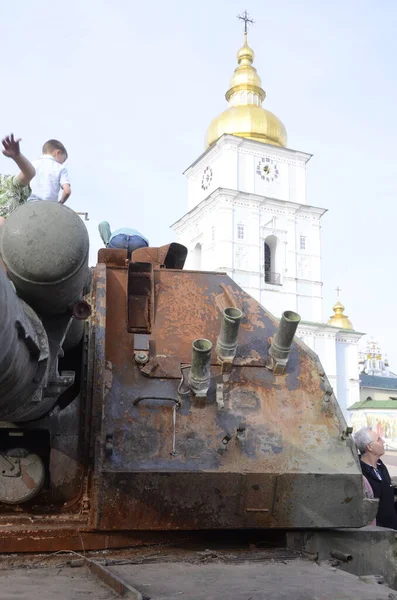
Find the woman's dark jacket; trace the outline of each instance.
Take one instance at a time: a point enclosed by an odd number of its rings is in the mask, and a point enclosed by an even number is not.
[[[392,484],[388,470],[381,460],[378,459],[377,468],[383,480],[379,480],[371,466],[360,460],[360,462],[363,474],[367,479],[371,486],[374,493],[374,497],[379,499],[379,506],[376,520],[376,524],[379,526],[391,528],[397,530],[397,514],[395,504],[394,502],[395,490]]]

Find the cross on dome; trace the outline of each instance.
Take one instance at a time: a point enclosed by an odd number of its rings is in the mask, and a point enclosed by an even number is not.
[[[255,23],[254,22],[254,20],[250,18],[247,12],[247,10],[245,10],[241,15],[237,15],[237,18],[240,20],[244,21],[244,33],[247,34],[248,23],[251,24]]]

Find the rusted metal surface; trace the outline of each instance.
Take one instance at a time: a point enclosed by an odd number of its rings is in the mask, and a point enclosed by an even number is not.
[[[92,529],[88,521],[88,514],[85,518],[81,515],[71,519],[68,515],[55,515],[48,517],[29,519],[26,514],[7,524],[1,523],[0,530],[0,553],[10,553],[53,552],[65,550],[71,550],[80,552],[124,548],[139,548],[147,546],[172,545],[181,541],[185,543],[192,535],[178,531],[100,531]]]
[[[138,263],[150,263],[156,268],[179,269],[183,269],[187,254],[187,250],[185,246],[177,243],[170,243],[172,244],[165,245],[158,248],[150,247],[139,248],[132,253],[131,261]]]
[[[91,466],[96,461],[102,461],[106,450],[103,440],[108,436],[113,436],[113,431],[104,431],[102,422],[103,416],[103,405],[105,394],[108,390],[110,383],[106,366],[106,337],[107,315],[107,269],[105,263],[99,263],[95,271],[93,294],[95,303],[95,308],[92,334],[93,338],[93,352],[92,356],[93,368],[90,437],[90,448]],[[91,486],[90,493],[91,502],[90,521],[90,526],[95,529],[98,524],[98,498],[99,482],[97,478],[98,474],[91,472],[90,482]],[[99,436],[102,429],[102,437]]]
[[[148,362],[141,366],[134,358],[134,336],[126,331],[127,270],[108,266],[106,332],[105,368],[108,386],[104,395],[101,444],[104,448],[111,434],[112,451],[96,462],[98,527],[108,529],[184,529],[246,527],[319,527],[364,525],[367,516],[361,491],[361,474],[351,449],[341,438],[344,427],[333,395],[327,403],[323,401],[326,382],[316,359],[297,343],[293,344],[286,373],[277,377],[265,367],[270,338],[274,335],[276,323],[270,315],[226,276],[219,274],[154,268],[154,317],[148,343]],[[211,360],[211,385],[205,402],[188,393],[178,396],[181,383],[177,368],[190,364],[192,339],[205,338],[215,344],[220,330],[223,307],[232,303],[243,312],[238,339],[238,346],[232,369],[224,373],[214,351]],[[223,410],[216,400],[217,384],[222,384]],[[173,418],[172,398],[182,400]],[[226,451],[220,446],[225,435],[229,438]],[[319,488],[323,491],[321,505],[318,501]],[[145,402],[135,403],[136,398],[146,398]],[[200,489],[200,500],[197,499],[196,489]]]
[[[72,521],[56,525],[56,523],[44,525],[40,527],[36,525],[16,525],[0,529],[0,553],[10,553],[53,552],[65,550],[71,550],[80,552],[121,548],[127,548],[164,543],[170,543],[170,538],[158,532],[151,532],[117,531],[93,531],[89,529],[87,522],[78,522]]]
[[[152,530],[157,537],[165,531],[212,529],[360,527],[370,521],[373,508],[363,497],[362,476],[346,425],[317,357],[301,343],[293,342],[285,373],[277,376],[266,367],[270,342],[278,326],[274,318],[224,274],[180,270],[185,250],[171,244],[159,249],[138,249],[129,264],[125,251],[102,249],[93,276],[93,289],[90,302],[93,312],[84,338],[82,371],[76,375],[77,395],[64,397],[55,411],[40,421],[24,424],[25,439],[38,435],[42,442],[37,451],[48,468],[49,482],[36,501],[13,508],[0,504],[0,552],[119,547],[133,543]],[[188,386],[193,341],[202,338],[212,343],[209,388],[204,398],[193,394]],[[227,365],[214,351],[221,328],[223,311],[229,307],[242,312],[235,355]]]
[[[118,267],[116,266],[124,267],[126,266],[127,256],[127,250],[117,249],[109,249],[101,248],[98,252],[98,266],[104,264],[109,266]]]
[[[152,323],[154,320],[154,296],[153,273],[153,266],[149,263],[136,263],[130,262],[128,266],[127,299],[128,321],[128,333],[146,334],[151,333],[152,327]]]

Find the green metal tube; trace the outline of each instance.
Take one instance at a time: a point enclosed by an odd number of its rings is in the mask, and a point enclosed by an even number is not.
[[[235,356],[237,349],[237,345],[238,333],[241,319],[243,315],[242,311],[240,309],[233,307],[228,307],[223,312],[223,317],[220,332],[216,346],[216,353],[221,360],[233,358]]]
[[[197,396],[205,397],[210,385],[210,368],[212,344],[208,339],[195,339],[192,344],[192,362],[190,372],[188,378],[188,383],[191,389],[195,394]]]
[[[269,354],[271,358],[269,366],[277,373],[283,373],[285,369],[294,337],[301,318],[298,313],[291,311],[285,311],[282,315],[277,330],[270,347]]]

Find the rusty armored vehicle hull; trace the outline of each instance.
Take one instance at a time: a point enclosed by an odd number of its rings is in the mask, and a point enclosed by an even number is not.
[[[0,252],[5,268],[0,274],[0,553],[124,547],[144,539],[160,539],[170,532],[255,529],[300,531],[365,527],[376,512],[376,503],[364,498],[361,472],[349,431],[318,359],[304,344],[293,338],[300,316],[288,312],[278,321],[223,273],[183,271],[186,249],[178,244],[137,250],[129,261],[125,251],[101,249],[95,269],[88,269],[88,237],[84,224],[73,211],[57,204],[36,202],[19,208],[6,222],[0,241]]]

